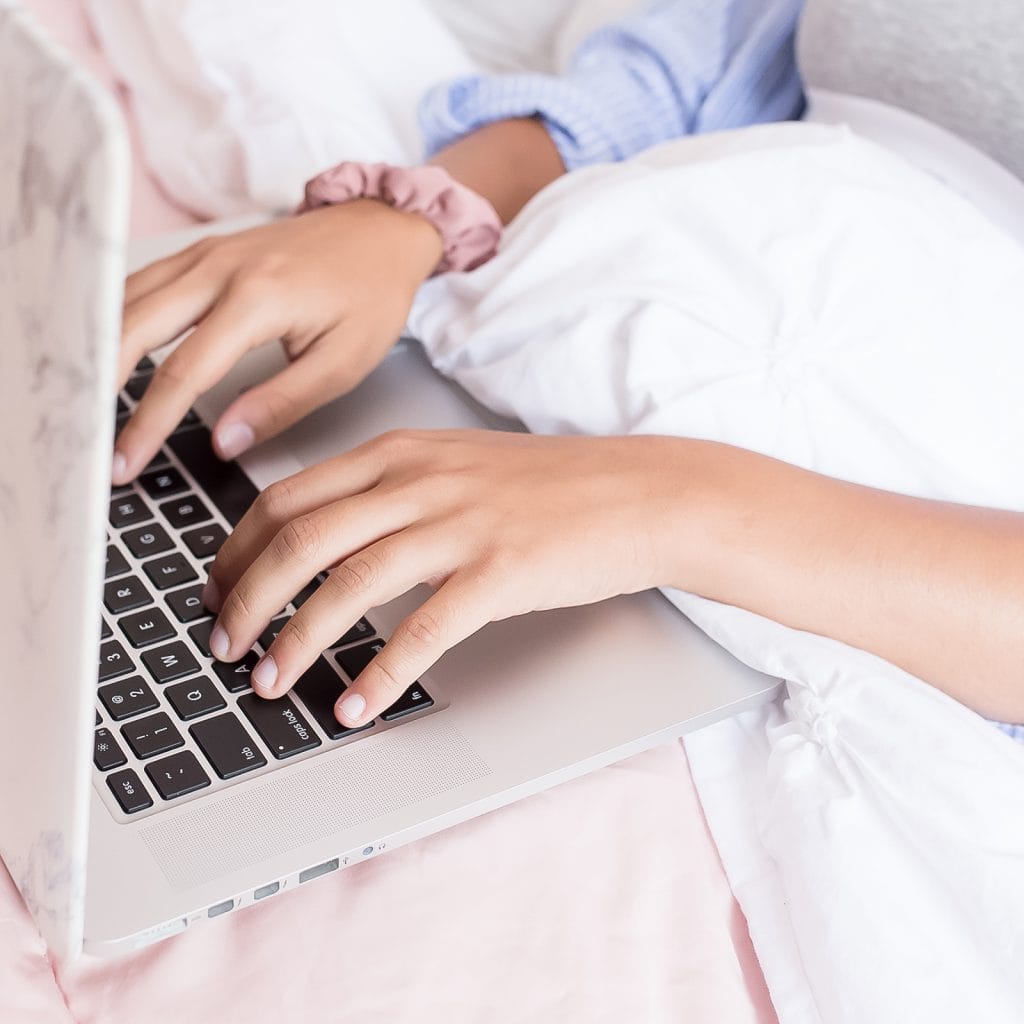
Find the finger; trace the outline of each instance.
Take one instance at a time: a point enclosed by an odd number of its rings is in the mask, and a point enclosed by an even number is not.
[[[195,402],[196,398],[224,376],[246,350],[281,334],[280,325],[267,320],[265,310],[240,299],[238,289],[229,289],[199,326],[157,369],[138,407],[118,436],[115,449],[113,480],[114,484],[128,482],[145,466]]]
[[[211,650],[220,660],[235,661],[243,657],[269,622],[291,598],[317,574],[408,525],[412,516],[400,503],[373,491],[311,511],[286,523],[226,594],[216,625],[211,635]]]
[[[197,265],[170,282],[167,286],[154,291],[125,310],[122,322],[122,335],[119,365],[119,386],[123,386],[132,370],[145,354],[173,340],[194,325],[206,315],[222,290],[222,283],[211,275],[203,265]]]
[[[283,431],[316,409],[349,390],[370,369],[366,352],[345,352],[341,344],[340,331],[332,331],[324,335],[303,351],[299,358],[267,381],[254,387],[235,400],[221,416],[213,432],[215,451],[224,459],[236,458],[249,448]]]
[[[128,306],[180,276],[195,265],[207,250],[205,243],[199,243],[147,265],[126,278],[124,292],[124,306]]]
[[[393,704],[445,653],[494,618],[495,592],[482,575],[463,570],[453,576],[431,597],[397,627],[391,638],[336,703],[335,712],[338,721],[347,727],[358,727],[370,721]]]
[[[274,483],[262,492],[221,547],[210,570],[210,579],[203,597],[206,607],[215,612],[220,610],[223,598],[232,590],[247,569],[287,523],[328,504],[369,491],[380,483],[387,460],[387,445],[381,437],[348,452]]]
[[[447,550],[436,529],[412,528],[385,538],[349,557],[329,573],[325,581],[284,627],[253,671],[252,678],[254,689],[263,696],[279,696],[290,688],[325,649],[336,642],[367,610],[392,600],[425,580],[450,572],[449,561],[458,554]]]

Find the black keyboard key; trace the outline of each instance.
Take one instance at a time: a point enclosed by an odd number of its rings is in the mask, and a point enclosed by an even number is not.
[[[125,814],[137,813],[152,806],[152,801],[137,774],[133,769],[125,769],[107,777],[107,783]]]
[[[165,590],[198,579],[198,574],[181,552],[171,552],[143,564],[143,569],[154,585],[159,590]]]
[[[151,604],[153,599],[144,585],[138,577],[131,576],[106,583],[104,590],[104,603],[108,611],[117,615]]]
[[[153,514],[144,500],[138,495],[134,493],[128,493],[114,498],[110,503],[109,512],[109,521],[116,528],[120,529],[141,523],[152,518]]]
[[[259,642],[264,651],[268,649],[290,619],[289,615],[284,615],[274,618],[262,632],[259,637]]]
[[[119,394],[116,399],[116,416],[119,417],[128,414],[129,410],[127,405]]]
[[[266,765],[266,760],[234,713],[228,712],[190,726],[190,732],[218,775],[225,780]]]
[[[212,450],[210,433],[203,425],[172,435],[167,444],[196,480],[198,485],[209,497],[231,525],[235,527],[258,495],[258,490],[237,463],[221,461]]]
[[[100,714],[97,709],[95,712],[95,725],[97,726],[101,723],[101,718]]]
[[[148,473],[153,470],[170,464],[170,459],[165,449],[160,449],[143,469],[143,473]]]
[[[331,645],[332,648],[349,644],[368,639],[374,636],[376,631],[366,618],[361,618],[340,638],[335,643]]]
[[[138,648],[169,639],[175,635],[175,630],[165,615],[159,608],[153,607],[123,617],[119,621],[119,625],[133,647]]]
[[[108,545],[106,552],[105,579],[120,575],[129,571],[129,565],[126,559],[119,549],[112,545]]]
[[[215,672],[228,692],[235,693],[251,688],[251,673],[259,659],[255,653],[250,651],[239,661],[235,663],[215,662],[213,666]]]
[[[409,687],[401,697],[394,704],[381,714],[381,718],[385,721],[391,721],[432,706],[434,701],[418,682]]]
[[[303,587],[292,599],[292,603],[297,610],[304,604],[314,595],[319,588],[321,581],[319,578],[315,578]]]
[[[203,605],[201,598],[204,585],[200,584],[175,591],[165,595],[165,600],[179,622],[190,622],[210,614]]]
[[[338,722],[334,714],[334,706],[346,686],[324,658],[318,658],[302,677],[294,685],[293,692],[297,694],[322,731],[332,740],[336,740],[371,727],[373,722],[356,729],[345,727]]]
[[[384,640],[375,640],[375,641],[346,649],[335,655],[336,660],[350,680],[355,680],[377,653],[384,648]]]
[[[99,668],[98,678],[101,683],[128,673],[134,671],[134,666],[130,657],[120,643],[114,639],[102,644],[100,649]]]
[[[173,467],[169,466],[143,473],[139,479],[139,483],[150,497],[157,500],[185,492],[190,488],[178,470]]]
[[[238,699],[238,705],[276,758],[283,759],[319,746],[321,741],[315,735],[308,722],[288,696],[268,700],[253,694],[245,694]]]
[[[211,514],[206,506],[198,497],[192,494],[161,504],[160,509],[174,527],[179,530],[196,525],[212,518]]]
[[[121,727],[122,735],[138,758],[145,759],[160,754],[184,744],[184,740],[166,713],[160,712],[146,718],[128,723]]]
[[[133,529],[124,533],[122,539],[133,555],[137,558],[144,558],[165,552],[173,548],[174,544],[167,532],[162,526],[156,523],[152,523],[146,526]]]
[[[147,356],[143,356],[141,360],[136,365],[132,374],[151,373],[155,370],[155,365],[151,358]]]
[[[185,415],[175,428],[174,433],[184,430],[192,428],[199,425],[201,421],[199,417],[191,408]]]
[[[199,623],[188,630],[189,635],[200,651],[206,657],[211,657],[211,653],[209,647],[209,641],[215,621],[211,618]]]
[[[94,739],[94,765],[101,771],[108,771],[114,768],[119,767],[127,763],[127,757],[108,728],[100,728],[95,730]]]
[[[206,787],[210,785],[210,780],[193,752],[185,750],[146,765],[146,772],[157,791],[164,800],[171,800]]]
[[[201,666],[182,640],[179,640],[164,646],[147,650],[142,655],[142,661],[158,683],[164,684],[198,672]]]
[[[125,385],[124,390],[129,396],[137,402],[141,400],[147,389],[152,378],[151,374],[134,376]]]
[[[99,688],[99,697],[111,718],[116,721],[120,721],[156,709],[160,703],[145,681],[139,675],[127,679],[115,681]]]
[[[226,708],[226,702],[213,682],[207,678],[201,677],[180,682],[168,687],[165,694],[179,717],[184,720],[189,720]]]
[[[181,536],[193,555],[198,559],[210,558],[216,555],[228,535],[218,523],[211,523],[185,533]]]
[[[113,632],[107,621],[101,618],[101,639],[106,639],[112,636]]]

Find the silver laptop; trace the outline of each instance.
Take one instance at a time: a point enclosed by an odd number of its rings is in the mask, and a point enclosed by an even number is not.
[[[359,389],[234,466],[211,457],[205,424],[245,385],[273,368],[276,351],[259,352],[199,403],[136,485],[110,495],[110,463],[115,426],[145,389],[151,367],[143,364],[114,405],[129,174],[125,133],[110,100],[9,6],[0,0],[0,407],[5,418],[0,438],[0,630],[5,670],[0,676],[5,726],[0,748],[0,852],[55,954],[118,954],[265,900],[771,698],[778,682],[748,670],[705,638],[656,592],[621,598],[586,608],[537,614],[489,626],[451,652],[368,729],[346,733],[329,714],[334,698],[423,595],[417,592],[372,611],[331,649],[286,699],[262,702],[247,686],[248,665],[217,666],[204,654],[209,622],[197,598],[209,559],[261,486],[393,427],[507,426],[432,371],[414,342],[403,341]],[[152,243],[137,261],[161,254]]]

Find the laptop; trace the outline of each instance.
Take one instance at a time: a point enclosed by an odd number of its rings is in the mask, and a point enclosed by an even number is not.
[[[205,654],[210,621],[198,598],[210,558],[260,489],[275,480],[395,427],[508,427],[434,372],[414,341],[402,340],[361,387],[233,465],[212,456],[207,425],[243,387],[279,366],[273,346],[254,354],[197,404],[136,484],[110,494],[113,433],[146,388],[153,364],[145,359],[115,402],[115,374],[126,252],[129,158],[125,132],[112,101],[14,9],[0,1],[0,83],[5,120],[0,145],[0,479],[0,634],[6,669],[0,677],[7,727],[0,749],[0,853],[55,955],[119,954],[314,883],[352,865],[773,698],[779,683],[744,667],[706,638],[656,591],[492,624],[453,650],[367,729],[346,732],[329,713],[336,697],[425,593],[421,588],[369,613],[324,654],[287,698],[263,702],[247,685],[251,659],[230,667],[216,664]],[[132,257],[139,263],[181,246],[181,237],[141,246]],[[261,645],[308,594],[308,587],[270,625]],[[617,700],[626,687],[637,699]]]

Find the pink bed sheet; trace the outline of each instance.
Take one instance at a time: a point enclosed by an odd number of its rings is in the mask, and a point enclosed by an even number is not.
[[[186,1020],[254,1024],[272,1021],[475,1023],[482,1021],[617,1022],[691,1021],[695,1024],[777,1024],[742,915],[728,887],[698,803],[682,746],[672,743],[384,856],[140,952],[109,962],[86,957],[69,967],[54,966],[10,878],[0,865],[0,1020],[29,1024],[136,1024]],[[117,90],[76,0],[31,0],[30,5],[101,79]],[[136,158],[131,229],[136,236],[181,228],[193,220],[162,194]]]

